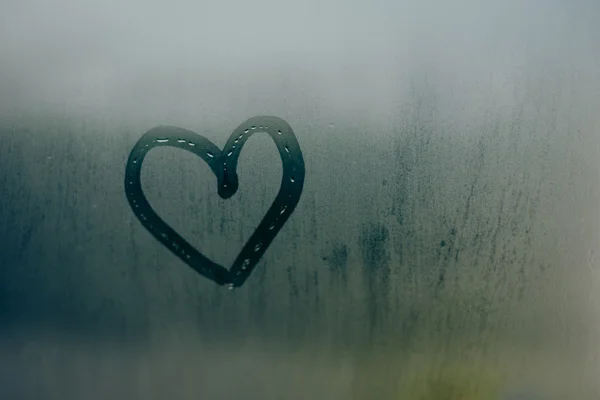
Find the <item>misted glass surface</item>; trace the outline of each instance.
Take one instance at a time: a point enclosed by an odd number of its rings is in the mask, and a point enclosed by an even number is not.
[[[2,2],[0,12],[0,399],[366,399],[449,400],[600,399],[600,195],[600,4],[594,1],[418,1],[380,0],[349,3],[330,1],[149,2],[25,0]],[[126,157],[145,131],[162,124],[198,132],[221,148],[239,124],[257,115],[274,115],[290,124],[302,149],[307,172],[300,202],[243,286],[231,291],[200,276],[149,234],[128,206],[124,185]],[[216,179],[205,162],[189,152],[163,146],[148,152],[140,180],[150,202],[161,217],[208,258],[229,267],[268,209],[281,184],[282,166],[276,146],[266,133],[257,133],[247,141],[238,161],[239,189],[229,200],[218,197]]]

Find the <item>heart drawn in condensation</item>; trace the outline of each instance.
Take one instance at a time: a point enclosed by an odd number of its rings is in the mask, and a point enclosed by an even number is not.
[[[243,284],[298,204],[303,188],[305,173],[305,165],[299,144],[290,126],[280,118],[272,116],[258,116],[249,119],[235,129],[222,151],[209,140],[194,132],[181,128],[169,126],[160,126],[147,131],[134,146],[127,161],[125,175],[125,184],[126,196],[133,211],[144,227],[162,244],[198,273],[220,285],[227,285],[231,288],[238,287]],[[239,155],[247,139],[256,132],[267,132],[274,141],[281,157],[283,171],[282,182],[278,193],[270,208],[229,269],[212,261],[191,245],[158,216],[149,203],[141,188],[141,169],[144,158],[153,147],[168,146],[187,150],[204,160],[217,178],[218,193],[221,198],[227,199],[234,195],[238,188],[238,177],[236,171]]]

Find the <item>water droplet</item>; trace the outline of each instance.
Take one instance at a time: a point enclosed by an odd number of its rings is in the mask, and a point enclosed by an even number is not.
[[[273,230],[275,227],[275,225],[273,224],[271,224],[268,229],[271,230]]]
[[[230,291],[234,290],[234,285],[235,284],[232,283],[228,284],[228,290],[230,290]]]
[[[294,177],[290,177],[290,182],[294,183],[295,182],[295,178]]]
[[[241,267],[243,269],[241,270],[246,270],[250,264],[250,259],[245,259]]]
[[[287,153],[290,153],[290,151],[288,147],[286,145],[285,148],[284,148]]]
[[[208,157],[213,158],[214,156],[215,155],[210,152],[208,152],[206,153]]]
[[[257,252],[261,249],[262,245],[262,243],[259,243],[255,245],[254,250],[256,252]]]
[[[189,143],[188,141],[188,145],[193,147],[193,146],[197,145],[195,143],[190,141]]]
[[[284,206],[280,211],[280,215],[284,213],[286,211],[287,207],[288,206]]]
[[[248,133],[249,131],[249,129],[245,129],[244,132],[244,133]],[[241,138],[242,136],[243,135],[238,136]]]
[[[229,151],[231,152],[228,152],[227,156],[230,157],[233,153],[233,151]]]
[[[156,141],[158,143],[164,143],[169,142],[169,139],[167,138],[157,138]]]
[[[254,130],[256,129],[256,126],[252,126],[251,129]]]
[[[135,159],[131,162],[133,162],[133,164],[137,164],[137,161],[139,160]]]
[[[281,135],[282,134],[281,130],[279,130],[277,131],[278,135]]]

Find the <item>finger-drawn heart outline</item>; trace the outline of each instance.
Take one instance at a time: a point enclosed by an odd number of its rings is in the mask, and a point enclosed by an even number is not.
[[[302,192],[305,175],[304,159],[298,142],[290,126],[282,118],[271,116],[256,116],[247,120],[235,129],[222,150],[206,138],[192,131],[172,126],[159,126],[149,130],[140,138],[131,151],[126,165],[125,178],[125,189],[127,198],[131,208],[144,227],[160,242],[189,266],[203,276],[220,285],[228,284],[232,288],[243,284],[298,204]],[[206,257],[171,228],[152,208],[143,192],[141,185],[141,169],[144,158],[152,148],[166,146],[184,149],[198,156],[207,163],[217,178],[218,193],[221,198],[227,199],[234,195],[238,188],[237,164],[240,153],[246,140],[255,132],[267,132],[275,143],[281,158],[283,170],[281,185],[278,193],[270,208],[233,263],[229,270]]]

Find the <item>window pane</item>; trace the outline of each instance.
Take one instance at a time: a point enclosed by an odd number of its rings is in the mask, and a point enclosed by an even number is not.
[[[62,1],[21,0],[0,4],[0,359],[0,398],[122,399],[181,398],[220,399],[597,399],[600,392],[599,198],[600,192],[600,98],[599,7],[595,2],[524,1],[482,2],[384,1],[345,3],[332,1],[176,2]],[[206,267],[229,283],[231,266],[252,272],[231,291],[189,268],[203,256],[221,267]],[[170,228],[161,230],[129,201],[137,172],[149,206]],[[148,141],[158,148],[135,147],[146,131],[161,126],[165,135]],[[134,147],[145,153],[143,169],[128,159]],[[275,116],[267,119],[253,128],[240,125],[254,116]],[[281,187],[283,192],[272,215],[267,214]],[[301,193],[297,208],[287,196]],[[304,181],[300,172],[300,153],[305,167]],[[190,243],[191,251],[173,232]]]

